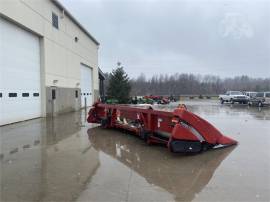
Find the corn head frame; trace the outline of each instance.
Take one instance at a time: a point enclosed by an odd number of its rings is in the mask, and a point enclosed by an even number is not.
[[[166,145],[171,152],[184,153],[196,153],[212,149],[229,146],[237,144],[237,141],[225,136],[211,124],[197,115],[187,110],[186,105],[180,105],[172,112],[155,110],[150,106],[139,107],[127,105],[95,103],[88,113],[87,121],[90,123],[99,123],[104,128],[110,128],[123,129],[132,133],[138,136],[149,144],[161,144]]]

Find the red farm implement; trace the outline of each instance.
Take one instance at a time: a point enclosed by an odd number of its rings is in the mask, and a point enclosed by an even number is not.
[[[90,123],[99,123],[104,128],[112,128],[123,129],[139,136],[149,144],[163,144],[167,146],[170,151],[184,153],[194,153],[204,151],[210,149],[230,146],[238,143],[234,140],[225,136],[218,131],[215,127],[205,120],[191,112],[187,110],[185,106],[181,105],[172,112],[154,110],[151,106],[141,107],[125,105],[115,105],[96,103],[91,107],[87,121]]]

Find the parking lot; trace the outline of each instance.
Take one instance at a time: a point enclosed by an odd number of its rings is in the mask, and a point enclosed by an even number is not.
[[[124,132],[97,128],[92,124],[85,123],[87,112],[68,113],[54,118],[42,118],[9,125],[1,127],[0,143],[0,180],[1,184],[0,201],[111,201],[143,201],[147,202],[152,201],[270,201],[270,108],[247,107],[247,105],[227,104],[222,105],[216,100],[188,100],[181,102],[186,104],[188,109],[201,116],[210,122],[226,135],[235,139],[240,143],[236,146],[207,152],[195,155],[184,155],[171,153],[165,148],[158,146],[148,146],[140,139]],[[169,105],[155,106],[164,110],[171,110],[179,104],[173,103]]]

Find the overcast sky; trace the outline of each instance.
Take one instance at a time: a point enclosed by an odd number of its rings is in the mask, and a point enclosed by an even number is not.
[[[244,74],[254,77],[270,77],[270,0],[234,0],[230,1],[224,0],[209,1],[201,0],[60,0],[65,6],[100,43],[99,56],[99,65],[104,72],[109,72],[116,67],[117,60],[121,62],[130,76],[135,77],[143,72],[148,78],[154,74],[165,73],[169,74],[180,73],[213,74],[223,77],[240,75]]]

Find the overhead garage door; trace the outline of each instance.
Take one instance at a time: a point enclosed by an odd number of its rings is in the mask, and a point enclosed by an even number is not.
[[[87,105],[87,106],[91,106],[92,104],[92,70],[91,68],[83,64],[81,64],[81,106],[84,107],[85,105],[85,100]]]
[[[41,116],[40,75],[40,55],[39,38],[33,34],[24,30],[13,24],[1,18],[0,19],[0,125],[8,124],[14,122],[35,118]]]

